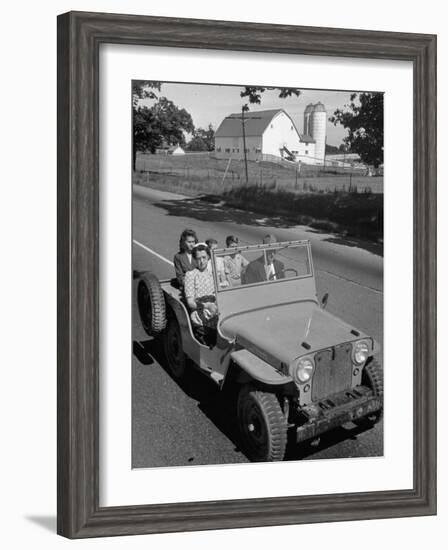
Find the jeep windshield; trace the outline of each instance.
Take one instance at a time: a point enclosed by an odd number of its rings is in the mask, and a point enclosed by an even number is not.
[[[227,292],[243,286],[273,285],[278,284],[287,279],[299,279],[313,276],[313,271],[309,241],[289,241],[277,243],[249,245],[243,246],[239,245],[231,248],[219,249],[213,251],[215,285],[219,292]]]

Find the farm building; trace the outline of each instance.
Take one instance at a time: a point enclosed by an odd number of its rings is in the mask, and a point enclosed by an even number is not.
[[[164,142],[161,146],[156,149],[156,154],[171,155],[184,155],[185,151],[178,145],[174,145],[170,146]]]
[[[316,141],[315,136],[305,130],[303,134],[299,133],[294,122],[287,112],[282,109],[259,111],[252,111],[245,114],[244,128],[246,147],[246,153],[248,160],[275,160],[270,157],[281,158],[292,161],[299,161],[310,164],[320,164],[324,162],[325,154],[325,126],[322,131],[322,111],[314,113],[315,106],[311,105],[307,107],[308,124],[303,126],[316,134],[319,141]],[[215,153],[218,158],[230,158],[240,159],[244,158],[243,122],[240,113],[234,113],[225,118],[217,129],[215,136]],[[326,113],[323,107],[324,121],[326,125]],[[321,143],[323,137],[323,146]]]
[[[178,145],[176,145],[169,148],[168,153],[169,154],[177,156],[178,155],[185,155],[185,151]]]
[[[320,102],[314,104],[310,104],[306,107],[304,115],[304,133],[312,136],[315,141],[315,158],[321,162],[325,162],[326,133],[327,115],[324,105]]]

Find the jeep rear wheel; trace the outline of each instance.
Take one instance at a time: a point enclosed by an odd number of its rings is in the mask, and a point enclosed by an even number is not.
[[[365,366],[362,375],[362,384],[372,389],[374,396],[378,397],[382,402],[383,398],[383,373],[382,369],[377,361],[374,360]],[[381,406],[381,409],[353,422],[360,427],[366,429],[371,428],[381,420],[383,413],[383,409]]]
[[[237,410],[238,424],[245,452],[248,458],[253,461],[280,461],[284,458],[287,440],[287,423],[276,394],[262,391],[250,386],[243,386],[238,394]]]
[[[183,351],[181,334],[179,324],[175,317],[171,317],[168,321],[167,327],[164,334],[163,345],[164,343],[164,351],[168,369],[176,379],[181,379],[185,373],[187,361],[187,357]]]
[[[146,272],[141,275],[141,279],[138,284],[137,295],[138,308],[143,327],[147,334],[151,336],[155,336],[159,334],[165,329],[166,323],[166,310],[164,294],[159,282],[155,275],[149,272]]]

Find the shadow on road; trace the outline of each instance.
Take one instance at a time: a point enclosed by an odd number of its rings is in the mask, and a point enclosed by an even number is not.
[[[269,216],[228,206],[223,201],[215,202],[210,202],[202,197],[195,197],[181,200],[164,200],[153,205],[167,211],[169,216],[188,217],[208,222],[220,222],[246,224],[256,226],[272,226],[280,228],[288,228],[297,224],[291,219],[283,216]]]
[[[145,345],[139,342],[134,340],[133,343],[133,354],[141,364],[146,365],[150,365],[154,363],[154,360],[151,355],[148,351]]]
[[[221,391],[217,385],[197,370],[190,364],[188,374],[181,382],[173,377],[168,369],[165,365],[165,359],[163,349],[160,341],[156,340],[148,340],[138,342],[134,340],[133,347],[135,356],[139,361],[145,365],[151,364],[157,362],[178,385],[188,397],[197,402],[197,406],[214,425],[219,430],[235,445],[235,452],[241,452],[238,441],[238,434],[234,412],[236,409],[235,396],[226,391]]]
[[[134,355],[141,364],[148,365],[158,363],[189,397],[196,402],[198,407],[203,413],[233,444],[235,452],[242,453],[237,426],[236,412],[236,391],[222,391],[209,379],[191,366],[187,376],[182,381],[176,380],[165,366],[165,360],[161,342],[157,340],[133,341]],[[356,437],[365,431],[357,427],[349,428],[339,427],[321,436],[317,443],[311,440],[297,445],[294,440],[294,433],[290,433],[285,459],[287,461],[313,459],[313,455],[320,453],[324,450]]]
[[[206,222],[218,222],[249,225],[256,227],[274,227],[278,229],[287,229],[298,225],[296,220],[291,216],[281,215],[272,216],[229,206],[224,201],[204,196],[200,196],[178,200],[163,200],[153,205],[164,210],[170,216],[191,218]],[[383,244],[350,236],[340,235],[335,235],[324,239],[325,241],[364,249],[376,255],[383,255]],[[316,234],[327,234],[327,231],[309,227],[308,232]]]

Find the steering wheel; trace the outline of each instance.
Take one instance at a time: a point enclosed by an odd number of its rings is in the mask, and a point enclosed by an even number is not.
[[[296,269],[292,268],[288,268],[284,269],[284,271],[285,275],[288,272],[293,272],[296,277],[298,276],[298,271]]]

